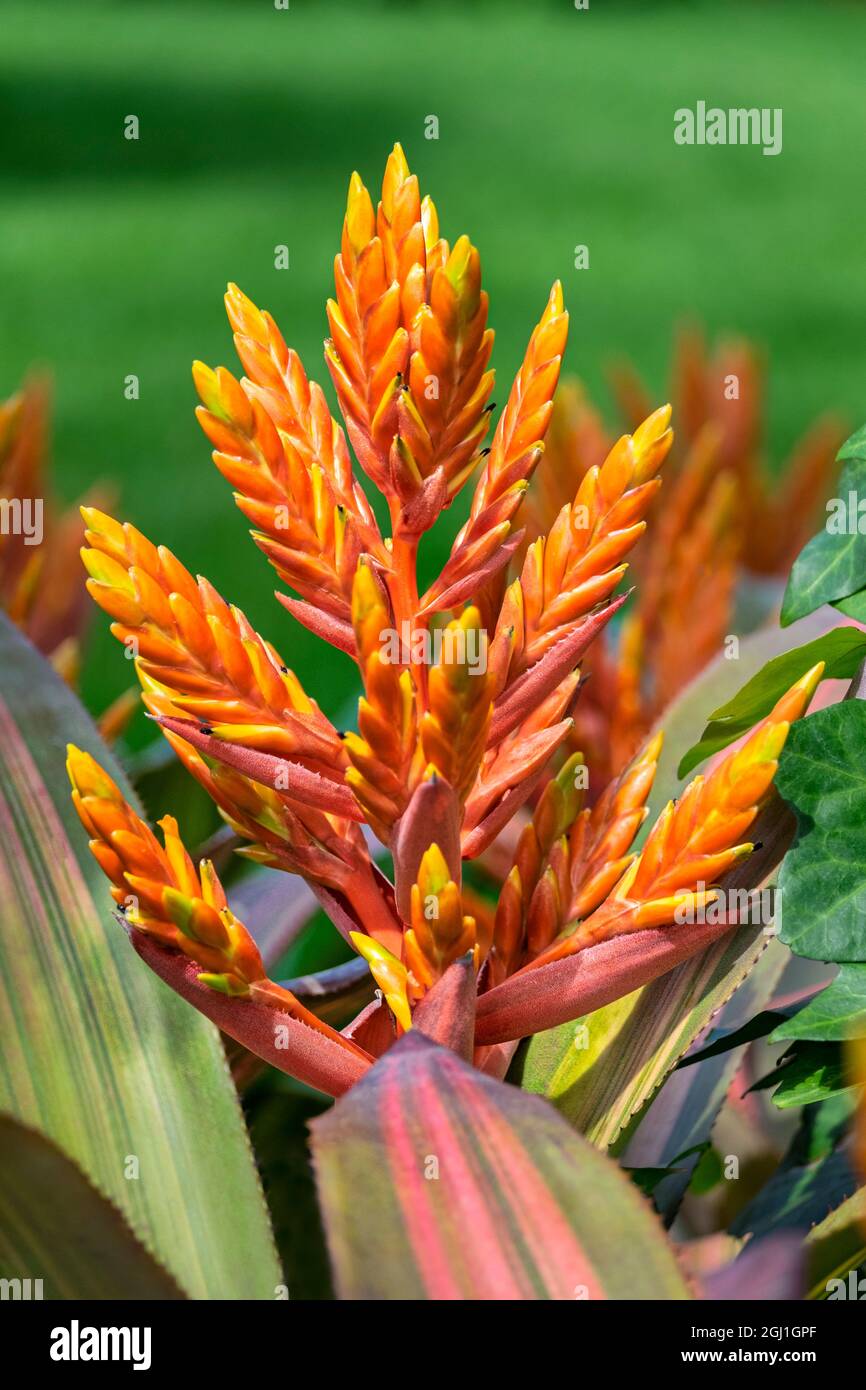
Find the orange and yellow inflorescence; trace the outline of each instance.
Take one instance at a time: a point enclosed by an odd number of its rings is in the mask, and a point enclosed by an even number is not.
[[[648,602],[621,632],[620,709],[628,711],[628,659],[639,669],[641,641],[664,642],[681,588],[697,581],[707,548],[726,532],[730,493],[706,463],[677,478],[670,512],[655,505],[672,437],[669,406],[651,412],[578,473],[541,531],[535,523],[556,490],[537,484],[527,537],[520,515],[533,476],[545,478],[545,443],[569,324],[559,284],[552,288],[488,447],[493,342],[477,250],[464,235],[450,246],[398,145],[388,161],[378,207],[356,173],[350,185],[324,353],[344,421],[342,426],[271,318],[232,284],[225,301],[245,377],[195,363],[200,421],[258,545],[292,593],[277,596],[294,617],[356,664],[361,687],[356,730],[338,732],[273,647],[206,579],[192,576],[169,551],[94,508],[85,509],[88,588],[135,662],[145,704],[186,766],[210,793],[249,858],[305,877],[371,972],[397,1032],[411,1028],[416,1009],[458,961],[471,964],[482,992],[611,937],[673,923],[676,908],[710,893],[752,848],[745,835],[767,797],[789,722],[804,712],[820,670],[801,680],[748,739],[660,814],[639,853],[632,847],[647,812],[662,737],[646,735],[636,675],[631,688],[633,719],[601,774],[573,744],[587,651],[622,605],[628,559],[654,514],[668,545],[701,513],[666,587],[650,566]],[[232,914],[211,864],[195,868],[168,816],[162,846],[90,757],[72,749],[69,766],[76,806],[129,928],[196,962],[201,983],[239,999],[257,998],[344,1043],[290,993],[269,982],[252,936]],[[470,508],[440,575],[418,592],[419,543],[474,475]],[[492,905],[464,882],[464,863],[483,855],[502,866],[498,900]],[[385,536],[353,466],[351,448],[370,485],[385,497],[391,533]],[[376,868],[364,824],[393,856],[394,884]]]

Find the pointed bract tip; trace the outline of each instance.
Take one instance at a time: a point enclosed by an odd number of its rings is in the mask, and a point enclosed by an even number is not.
[[[664,730],[660,730],[650,738],[641,756],[646,761],[657,761],[664,743]]]

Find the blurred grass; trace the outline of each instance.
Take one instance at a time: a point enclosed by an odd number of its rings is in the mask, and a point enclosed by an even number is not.
[[[4,2],[0,71],[0,164],[4,188],[0,265],[0,392],[8,393],[33,362],[50,366],[56,378],[55,469],[61,495],[70,501],[100,477],[118,481],[123,514],[207,575],[271,637],[331,714],[339,713],[353,684],[349,662],[308,637],[273,600],[271,572],[252,546],[193,418],[192,357],[235,365],[220,296],[230,278],[271,311],[320,381],[324,310],[349,173],[356,166],[373,189],[395,138],[437,202],[446,236],[468,231],[480,247],[497,340],[500,403],[553,278],[563,278],[573,323],[567,363],[604,401],[603,366],[613,355],[630,355],[662,396],[673,324],[684,316],[755,337],[769,355],[771,452],[778,460],[814,414],[833,406],[858,423],[866,416],[862,53],[866,11],[853,3],[594,3],[582,14],[570,4],[393,5],[293,2],[286,13],[269,4],[187,0],[129,5],[45,0],[39,5]],[[784,151],[775,159],[754,148],[677,148],[672,139],[674,109],[704,98],[708,104],[783,107]],[[85,675],[85,698],[100,707],[128,682],[128,670],[99,618]],[[140,141],[123,139],[123,119],[132,112],[141,119]],[[575,244],[590,245],[590,271],[573,270]],[[140,401],[123,399],[125,374],[141,378]],[[273,269],[275,244],[290,247],[290,271]],[[424,117],[439,116],[440,139],[424,140]]]

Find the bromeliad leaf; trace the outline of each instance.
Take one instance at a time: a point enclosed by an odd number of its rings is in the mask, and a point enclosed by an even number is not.
[[[365,1079],[312,1126],[314,1159],[338,1296],[356,1299],[682,1299],[690,1297],[669,1244],[644,1199],[616,1166],[581,1140],[549,1107],[474,1070],[453,1053],[412,1032],[386,1053]]]
[[[4,1114],[0,1119],[0,1278],[18,1281],[24,1273],[41,1281],[40,1296],[47,1299],[168,1300],[183,1298],[175,1282],[136,1239],[116,1207],[96,1191],[78,1167],[44,1136]]]
[[[682,778],[705,759],[727,747],[768,714],[783,693],[818,662],[825,662],[824,679],[850,679],[855,675],[866,654],[866,633],[852,627],[839,627],[804,645],[774,657],[726,703],[713,711],[699,741],[689,749],[680,762],[677,775]]]
[[[848,1272],[858,1270],[866,1258],[866,1187],[862,1187],[811,1229],[806,1239],[808,1286],[807,1299],[843,1299],[861,1297],[858,1277],[854,1276],[856,1288],[853,1294],[846,1285]]]
[[[649,985],[580,1020],[532,1037],[521,1060],[521,1087],[547,1097],[571,1124],[600,1147],[612,1146],[634,1115],[640,1112],[678,1060],[741,983],[764,949],[766,941],[759,928],[747,927],[720,940],[705,951]]]
[[[136,1237],[159,1258],[187,1294],[199,1298],[270,1298],[280,1280],[263,1199],[237,1101],[216,1029],[163,987],[139,961],[112,916],[102,873],[90,854],[65,786],[65,748],[69,738],[92,751],[123,787],[125,779],[73,695],[34,648],[0,616],[0,1029],[4,1042],[0,1106],[42,1133],[78,1164],[96,1188],[119,1207]]]
[[[833,962],[866,962],[866,886],[861,869],[866,857],[866,703],[851,699],[819,712],[793,726],[781,758],[776,783],[779,792],[793,806],[798,818],[798,835],[783,864],[778,880],[784,916],[780,937],[796,954]]]
[[[627,1131],[628,1141],[621,1150],[621,1162],[630,1165],[660,1165],[673,1163],[677,1154],[705,1149],[700,1161],[694,1157],[678,1165],[681,1170],[665,1178],[653,1194],[654,1204],[667,1225],[673,1220],[687,1189],[695,1191],[695,1184],[707,1179],[715,1151],[708,1147],[718,1118],[746,1049],[742,1045],[695,1067],[675,1071],[653,1096],[633,1127]],[[773,940],[718,1016],[720,1027],[733,1033],[766,1002],[779,981],[787,953]]]
[[[837,457],[844,465],[838,486],[839,501],[847,508],[852,494],[855,501],[854,526],[829,528],[833,517],[808,543],[794,563],[782,605],[781,622],[784,627],[826,603],[847,599],[866,586],[866,533],[860,533],[857,499],[866,497],[866,425],[844,444]]]

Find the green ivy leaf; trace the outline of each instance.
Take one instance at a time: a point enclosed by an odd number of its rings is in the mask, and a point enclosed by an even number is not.
[[[830,534],[825,527],[809,541],[794,563],[783,600],[781,622],[785,626],[825,604],[847,597],[866,587],[866,534],[841,535]],[[838,484],[839,496],[845,500],[851,491],[859,497],[866,497],[866,425],[843,445],[836,458],[845,465]]]
[[[832,605],[840,612],[858,622],[866,622],[866,587],[846,598],[837,601]]]
[[[781,941],[799,955],[832,962],[866,962],[866,883],[862,871],[866,850],[866,703],[852,699],[823,710],[792,725],[776,778],[776,787],[797,813],[798,833],[778,875],[782,910]]]
[[[824,679],[850,679],[855,675],[866,654],[866,634],[853,627],[839,627],[804,645],[776,656],[745,684],[732,699],[712,712],[699,741],[685,753],[677,769],[678,777],[684,777],[703,760],[730,745],[770,713],[777,701],[795,682],[820,661],[825,663]]]
[[[761,1090],[777,1086],[772,1098],[774,1105],[781,1109],[821,1102],[854,1088],[846,1071],[840,1046],[834,1043],[820,1043],[807,1042],[795,1044],[782,1059],[778,1068],[754,1084],[750,1090]]]
[[[840,969],[838,976],[794,1017],[787,1020],[774,1030],[770,1042],[777,1042],[804,1039],[818,1041],[841,1041],[853,1036],[866,1035],[866,964],[843,964]]]

